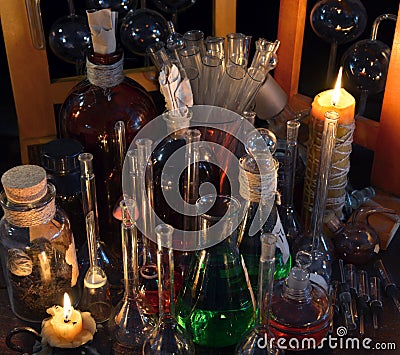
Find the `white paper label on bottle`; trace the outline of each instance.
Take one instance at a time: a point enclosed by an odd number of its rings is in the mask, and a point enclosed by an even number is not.
[[[276,247],[279,248],[282,254],[283,260],[285,264],[288,260],[290,255],[289,247],[285,233],[278,213],[277,214],[277,219],[274,227],[272,231],[272,233],[276,235],[277,236],[277,240]]]

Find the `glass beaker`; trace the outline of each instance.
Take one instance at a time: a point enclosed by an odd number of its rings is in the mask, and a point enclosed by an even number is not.
[[[195,344],[206,347],[227,347],[236,344],[253,324],[254,320],[254,299],[249,281],[245,273],[237,245],[237,221],[240,208],[240,202],[232,197],[221,195],[206,195],[198,199],[196,206],[199,216],[200,239],[215,238],[215,234],[221,234],[222,241],[206,249],[195,252],[192,262],[188,270],[177,304],[177,322],[189,332]]]

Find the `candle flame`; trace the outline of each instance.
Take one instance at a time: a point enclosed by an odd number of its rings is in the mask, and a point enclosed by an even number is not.
[[[65,321],[69,321],[70,318],[72,313],[72,308],[70,299],[68,294],[66,293],[64,293],[64,319]]]
[[[335,106],[339,103],[341,86],[342,72],[342,67],[340,67],[337,79],[333,92],[331,100],[332,105]]]

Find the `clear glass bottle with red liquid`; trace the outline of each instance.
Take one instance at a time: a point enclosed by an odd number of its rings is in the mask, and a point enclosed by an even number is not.
[[[285,344],[295,344],[295,350],[305,350],[316,348],[327,334],[330,326],[332,315],[331,307],[328,295],[324,288],[315,283],[310,280],[310,274],[307,268],[311,265],[312,259],[311,253],[303,251],[298,254],[296,261],[299,266],[294,266],[286,279],[275,284],[271,305],[271,310],[270,329],[277,340],[281,338],[286,339]]]
[[[113,53],[107,54],[89,53],[87,59],[87,78],[76,85],[71,91],[62,106],[59,114],[60,132],[62,137],[75,138],[84,146],[84,150],[92,154],[97,162],[103,162],[95,165],[95,171],[97,184],[100,227],[104,236],[104,242],[111,245],[118,239],[116,237],[119,233],[121,223],[112,216],[115,205],[122,195],[121,176],[118,159],[116,159],[118,147],[114,128],[117,121],[124,121],[126,133],[126,143],[129,145],[136,134],[144,125],[157,115],[153,100],[144,88],[130,78],[125,77],[123,70],[123,51],[119,49]]]

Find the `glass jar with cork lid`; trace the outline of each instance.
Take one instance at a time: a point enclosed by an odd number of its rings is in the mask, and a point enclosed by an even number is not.
[[[3,174],[1,181],[4,189],[0,194],[0,203],[5,214],[0,221],[0,255],[3,271],[7,286],[11,307],[15,315],[24,320],[32,322],[41,322],[46,316],[46,309],[56,304],[62,304],[63,295],[67,291],[73,303],[79,302],[78,269],[74,239],[69,220],[66,214],[55,203],[56,190],[53,184],[47,182],[45,170],[41,166],[31,165],[21,165],[10,169]]]

